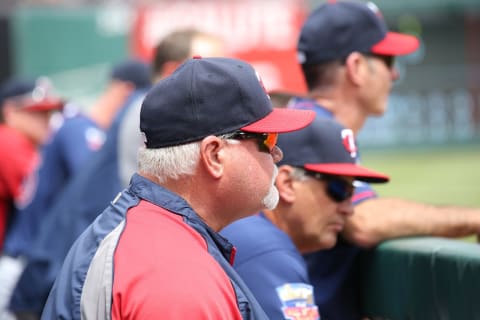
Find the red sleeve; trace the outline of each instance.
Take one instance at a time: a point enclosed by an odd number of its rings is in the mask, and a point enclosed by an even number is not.
[[[114,275],[112,313],[112,319],[227,319],[241,319],[237,304],[235,293],[229,278],[220,266],[208,252],[205,240],[194,230],[184,222],[180,216],[162,210],[143,200],[140,205],[130,210],[127,214],[126,224],[117,246],[114,257]]]
[[[12,129],[2,126],[0,129],[0,150],[2,150],[0,158],[0,249],[3,245],[4,235],[10,208],[13,202],[20,197],[22,189],[22,184],[25,179],[33,170],[38,160],[38,155],[34,145],[21,135]]]

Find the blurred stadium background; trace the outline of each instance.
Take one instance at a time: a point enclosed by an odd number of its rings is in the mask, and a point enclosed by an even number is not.
[[[290,88],[297,91],[303,90],[295,64],[295,41],[305,14],[323,1],[282,0],[245,1],[231,0],[135,1],[65,0],[0,0],[0,81],[11,75],[48,75],[62,95],[87,107],[104,86],[110,65],[129,56],[136,56],[148,61],[154,43],[173,28],[193,26],[222,35],[234,56],[250,61],[261,73],[267,87]],[[370,120],[358,140],[363,148],[363,162],[391,174],[392,183],[379,189],[382,195],[397,195],[438,204],[458,204],[480,206],[480,93],[480,0],[405,0],[401,1],[375,0],[391,29],[416,34],[421,40],[421,49],[411,55],[397,59],[397,66],[402,76],[395,85],[386,116]]]

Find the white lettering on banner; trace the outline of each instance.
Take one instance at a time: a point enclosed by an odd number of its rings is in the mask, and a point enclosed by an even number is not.
[[[295,47],[297,39],[296,21],[299,10],[298,0],[267,0],[263,1],[251,0],[249,1],[195,1],[161,2],[145,10],[145,19],[143,28],[142,41],[146,47],[152,47],[164,36],[173,30],[178,28],[193,27],[222,36],[232,52],[242,52],[260,48],[279,50],[287,50]]]

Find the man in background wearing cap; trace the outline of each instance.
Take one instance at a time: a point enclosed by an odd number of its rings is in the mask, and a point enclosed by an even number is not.
[[[105,90],[87,112],[80,112],[70,103],[66,105],[63,115],[62,123],[58,129],[51,134],[51,138],[41,151],[41,159],[37,167],[27,180],[31,182],[28,189],[24,190],[24,203],[16,207],[15,219],[10,228],[0,260],[0,282],[10,281],[14,286],[28,259],[37,235],[48,215],[50,209],[71,179],[82,170],[84,165],[94,152],[98,151],[102,146],[105,140],[105,132],[110,126],[115,116],[134,90],[150,87],[150,68],[144,63],[134,60],[128,60],[117,63],[112,67]],[[9,295],[4,294],[6,302],[0,302],[0,319],[4,305],[9,301]],[[57,237],[60,231],[55,229],[50,235]],[[9,271],[5,270],[5,260],[7,260]]]
[[[75,240],[121,190],[128,186],[130,178],[137,168],[136,157],[138,149],[143,143],[139,128],[139,118],[141,102],[147,91],[140,89],[135,91],[121,110],[114,121],[102,149],[95,153],[82,170],[82,174],[75,177],[52,207],[30,251],[27,265],[14,291],[9,308],[20,319],[35,319],[40,318],[42,310],[54,281],[71,246]],[[183,62],[194,55],[209,56],[221,56],[225,54],[222,39],[195,29],[180,29],[172,32],[163,38],[156,47],[152,67],[154,83],[172,73]]]
[[[13,256],[20,256],[26,253],[36,235],[38,228],[49,209],[68,182],[76,173],[81,171],[84,164],[91,154],[101,148],[105,140],[105,134],[114,118],[134,90],[150,87],[150,68],[144,63],[134,60],[127,60],[116,64],[112,68],[106,88],[94,105],[89,109],[87,114],[73,110],[66,110],[62,124],[42,151],[42,159],[41,164],[34,174],[36,183],[30,191],[29,197],[25,196],[30,202],[19,208],[18,214],[20,219],[16,220],[9,235],[6,243],[5,252]]]
[[[37,165],[39,158],[38,148],[47,140],[50,133],[50,119],[53,112],[62,109],[65,102],[53,95],[49,81],[45,78],[40,78],[36,80],[31,79],[11,78],[1,85],[0,92],[0,148],[2,152],[0,159],[0,252],[3,252],[4,241],[12,221],[15,217],[15,207],[22,204],[22,190],[32,188],[28,184],[27,178]],[[10,282],[10,273],[18,274],[16,261],[12,259],[0,260],[0,284],[0,318],[2,318],[2,312],[5,301],[8,297],[14,282]]]
[[[22,185],[29,174],[35,167],[38,161],[38,147],[47,141],[50,131],[50,119],[52,112],[63,108],[63,101],[52,95],[51,88],[47,79],[43,78],[36,80],[13,78],[4,83],[0,89],[0,148],[2,152],[0,159],[0,253],[3,248],[3,244],[9,222],[15,205],[21,203]]]
[[[76,319],[85,318],[146,319],[266,319],[264,312],[231,265],[233,258],[232,246],[216,232],[230,223],[266,207],[272,209],[278,201],[278,193],[273,183],[275,176],[275,163],[283,156],[276,144],[277,133],[299,130],[313,121],[314,112],[304,110],[272,109],[271,103],[258,75],[250,65],[239,60],[224,58],[189,59],[170,76],[161,81],[150,90],[143,102],[140,115],[140,127],[145,139],[145,145],[138,152],[139,171],[133,176],[129,187],[115,198],[111,204],[77,240],[71,249],[46,303],[41,319]]]
[[[409,54],[418,48],[419,42],[415,37],[389,31],[377,7],[372,3],[331,1],[312,11],[302,28],[298,44],[298,56],[309,91],[309,99],[295,99],[294,108],[315,110],[318,116],[333,117],[357,135],[369,116],[382,116],[386,109],[387,100],[393,81],[399,77],[393,63],[395,56]],[[466,208],[450,207],[437,207],[395,198],[379,198],[368,184],[358,182],[353,200],[355,207],[355,214],[348,218],[340,240],[334,249],[310,254],[306,256],[310,279],[315,287],[315,298],[324,319],[357,320],[361,318],[356,260],[362,248],[370,248],[387,239],[405,236],[420,235],[459,237],[480,233],[480,211]]]
[[[336,243],[338,233],[342,231],[347,217],[353,214],[351,198],[354,191],[353,180],[372,182],[387,182],[388,177],[355,164],[356,160],[356,149],[352,131],[343,127],[332,119],[316,118],[313,123],[303,130],[282,135],[277,142],[284,153],[275,183],[280,195],[279,203],[275,209],[263,211],[258,215],[245,218],[233,223],[222,230],[221,234],[229,240],[238,249],[234,267],[251,290],[270,319],[319,319],[323,312],[315,306],[313,287],[310,283],[305,262],[301,255],[322,249],[332,248]]]

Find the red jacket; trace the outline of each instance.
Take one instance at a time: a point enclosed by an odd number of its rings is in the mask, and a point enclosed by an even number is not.
[[[36,167],[39,157],[36,146],[26,137],[16,130],[5,125],[0,125],[0,218],[0,252],[3,247],[3,244],[9,219],[11,219],[13,204],[21,204],[22,187],[26,179],[34,169]]]

